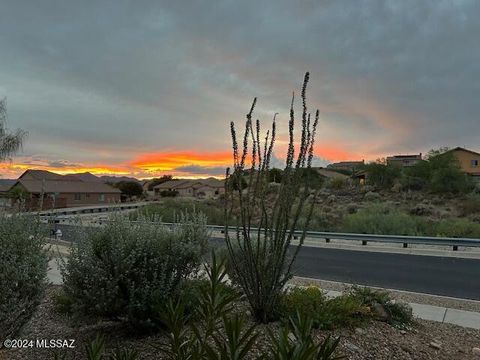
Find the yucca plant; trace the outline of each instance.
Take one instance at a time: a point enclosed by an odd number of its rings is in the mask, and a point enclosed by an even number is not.
[[[232,315],[234,308],[234,302],[238,299],[238,295],[226,286],[226,272],[224,260],[218,261],[214,253],[212,253],[212,263],[204,266],[208,279],[208,285],[198,290],[198,301],[193,319],[186,314],[184,305],[181,298],[175,303],[171,301],[167,304],[163,317],[164,324],[168,332],[168,338],[166,342],[158,347],[167,359],[183,360],[209,359],[213,360],[220,359],[242,360],[247,356],[252,348],[257,337],[253,326],[247,329],[243,318],[237,315]]]
[[[276,318],[276,309],[285,284],[292,277],[292,265],[304,240],[311,216],[316,192],[312,195],[309,185],[302,175],[306,168],[310,170],[314,153],[314,140],[320,112],[316,111],[313,117],[308,112],[306,102],[306,90],[310,74],[306,72],[301,93],[302,106],[301,135],[299,144],[295,144],[294,137],[295,120],[293,95],[290,109],[289,132],[289,140],[285,166],[280,186],[273,196],[267,193],[269,172],[276,136],[276,113],[273,119],[272,126],[266,133],[265,140],[261,141],[261,129],[259,119],[253,125],[252,116],[257,99],[255,98],[246,119],[243,137],[243,149],[239,149],[235,124],[231,122],[231,131],[233,147],[233,171],[227,168],[225,214],[225,236],[233,278],[242,288],[257,320],[264,323]],[[299,243],[294,252],[290,252],[290,246],[297,229],[301,215],[307,218],[301,225]],[[234,227],[235,235],[231,236],[229,231],[235,214],[238,218],[239,225]],[[242,185],[246,180],[247,186],[245,190]],[[251,163],[248,169],[247,162]]]
[[[321,344],[316,344],[312,335],[312,320],[306,316],[297,312],[295,316],[289,318],[287,325],[281,328],[279,335],[277,336],[269,329],[269,335],[271,343],[270,348],[270,356],[264,357],[274,360],[338,360],[346,358],[342,355],[336,356],[335,352],[341,338],[332,339],[329,335]]]

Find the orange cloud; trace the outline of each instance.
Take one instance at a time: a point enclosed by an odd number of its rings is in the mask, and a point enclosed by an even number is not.
[[[192,165],[197,165],[206,167],[227,166],[232,162],[232,156],[231,152],[206,152],[184,151],[180,151],[176,152],[160,152],[141,154],[129,164],[134,167],[140,168],[146,171],[171,171],[183,166]]]

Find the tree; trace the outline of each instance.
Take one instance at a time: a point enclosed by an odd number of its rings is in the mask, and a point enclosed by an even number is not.
[[[6,98],[0,100],[0,161],[4,161],[8,159],[19,151],[22,145],[23,141],[27,134],[24,130],[18,129],[12,133],[7,128],[7,115]]]
[[[143,189],[141,185],[137,182],[133,181],[121,181],[115,184],[115,185],[122,193],[124,195],[127,197],[140,196],[143,194]]]
[[[155,178],[150,181],[148,185],[148,191],[153,191],[153,188],[156,186],[171,180],[173,180],[173,176],[171,175],[163,175],[163,176],[159,178]]]
[[[402,171],[401,167],[397,165],[393,164],[389,164],[381,161],[376,162],[365,165],[365,169],[368,173],[367,182],[368,184],[373,185],[380,188],[390,188],[394,185],[395,180],[400,178]]]
[[[418,190],[427,189],[433,192],[440,193],[456,193],[469,191],[472,187],[471,181],[467,175],[462,171],[458,160],[452,152],[448,151],[448,148],[429,150],[425,161],[418,162],[413,166],[406,169],[402,181],[404,187],[413,190]]]
[[[281,169],[275,168],[273,168],[269,170],[268,177],[268,181],[271,183],[280,183],[282,182],[283,172]]]

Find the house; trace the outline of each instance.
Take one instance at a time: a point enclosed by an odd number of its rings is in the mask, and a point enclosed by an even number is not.
[[[176,193],[177,196],[185,197],[208,198],[213,198],[224,193],[224,181],[213,178],[206,179],[180,179],[167,181],[154,187],[155,196],[161,196],[167,192],[172,193]]]
[[[345,161],[334,163],[327,165],[326,169],[336,170],[340,170],[347,171],[351,173],[357,171],[362,168],[365,164],[364,160],[360,161]]]
[[[480,153],[460,147],[456,147],[456,148],[446,151],[446,153],[452,153],[456,157],[463,172],[471,176],[480,177]]]
[[[78,177],[74,174],[68,175],[60,175],[52,172],[41,170],[27,170],[19,177],[11,188],[12,190],[17,189],[24,192],[26,197],[26,201],[25,205],[27,209],[38,209],[41,201],[41,195],[43,192],[43,209],[83,206],[120,202],[121,191],[106,184],[100,181],[90,181],[82,180],[82,177]]]
[[[322,177],[326,179],[331,179],[335,178],[339,179],[346,180],[350,177],[346,175],[332,170],[320,167],[312,168],[312,169],[316,170],[318,174]]]
[[[412,166],[421,161],[422,161],[422,153],[418,154],[408,155],[396,155],[387,157],[386,160],[388,165],[398,165],[402,167],[408,167]]]
[[[15,180],[5,179],[0,179],[0,208],[7,208],[11,206],[11,200],[10,196],[9,191],[15,182]]]

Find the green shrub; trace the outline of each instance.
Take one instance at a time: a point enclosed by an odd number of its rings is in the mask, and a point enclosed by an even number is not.
[[[453,237],[480,238],[480,224],[471,221],[467,219],[448,219],[433,224],[433,228],[431,231],[433,236]]]
[[[347,184],[347,181],[343,178],[339,177],[335,177],[333,178],[332,178],[328,181],[327,186],[332,189],[339,190],[345,188]]]
[[[0,338],[4,339],[15,334],[31,315],[42,297],[45,285],[49,257],[45,248],[45,239],[48,233],[44,227],[34,218],[15,214],[11,216],[3,214],[0,217]]]
[[[191,212],[193,211],[202,213],[206,216],[208,225],[224,225],[224,214],[222,206],[218,201],[212,200],[195,201],[195,200],[177,198],[173,199],[167,198],[160,203],[152,204],[143,207],[130,215],[130,219],[135,220],[142,218],[142,219],[153,220],[155,221],[160,219],[164,222],[174,222],[176,217],[183,212]]]
[[[348,296],[354,299],[363,305],[369,307],[374,312],[376,316],[386,316],[383,320],[397,327],[403,328],[412,324],[413,322],[413,317],[412,310],[408,304],[399,303],[392,300],[388,292],[384,291],[375,290],[365,287],[354,287],[349,290]],[[379,311],[384,314],[378,314]]]
[[[475,213],[479,213],[480,211],[480,194],[476,194],[474,193],[469,195],[464,199],[462,199],[459,205],[459,207],[462,216],[467,216]]]
[[[86,230],[84,238],[72,247],[70,258],[61,265],[65,294],[71,298],[73,313],[115,318],[126,318],[131,322],[140,325],[156,325],[154,306],[159,302],[164,302],[178,291],[180,283],[191,274],[197,271],[209,237],[205,216],[199,213],[181,214],[175,225],[170,229],[154,223],[133,224],[121,217],[115,217],[105,227]]]
[[[425,221],[417,217],[411,216],[395,209],[390,208],[380,204],[374,204],[366,208],[360,210],[354,214],[350,214],[346,216],[342,227],[340,231],[356,233],[394,235],[421,235],[425,233],[426,229],[426,225]]]
[[[343,295],[326,301],[320,311],[313,316],[314,325],[319,328],[324,329],[330,329],[359,326],[366,322],[370,317],[371,313],[369,309],[354,298],[347,295]]]
[[[292,287],[282,298],[280,308],[280,312],[287,318],[294,315],[298,311],[303,314],[315,314],[319,312],[326,301],[326,298],[322,291],[316,286],[310,286],[308,287]]]
[[[297,312],[307,316],[312,319],[312,324],[315,328],[328,329],[357,326],[361,324],[367,320],[369,316],[369,309],[361,303],[355,298],[345,295],[331,299],[327,299],[320,289],[314,286],[309,287],[295,287],[289,290],[282,298],[280,309],[282,315],[284,319],[294,316]]]

